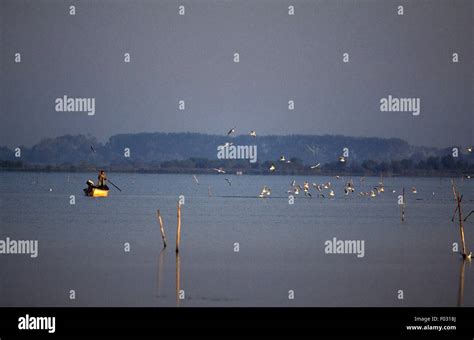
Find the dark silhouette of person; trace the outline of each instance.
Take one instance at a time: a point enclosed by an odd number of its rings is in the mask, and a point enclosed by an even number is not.
[[[107,187],[105,183],[107,179],[106,176],[105,171],[103,170],[101,170],[98,175],[98,188],[105,188]]]

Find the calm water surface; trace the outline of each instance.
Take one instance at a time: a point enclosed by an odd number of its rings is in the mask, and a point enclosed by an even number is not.
[[[0,238],[39,240],[39,256],[35,260],[25,255],[0,255],[0,306],[315,306],[456,306],[460,302],[465,306],[474,306],[473,264],[462,262],[460,255],[452,252],[452,244],[459,241],[459,226],[450,220],[455,207],[450,179],[428,178],[384,178],[385,192],[375,198],[359,197],[356,193],[347,197],[343,194],[344,179],[329,177],[249,176],[218,175],[198,176],[199,184],[189,175],[137,174],[108,174],[123,192],[112,189],[108,198],[91,198],[83,196],[86,179],[97,179],[94,173],[32,173],[2,172],[0,176]],[[294,178],[301,186],[304,180],[318,183],[331,182],[336,195],[334,199],[321,199],[312,188],[313,199],[297,196],[294,205],[288,204],[288,188]],[[325,254],[324,242],[333,238],[344,240],[365,240],[365,256]],[[179,195],[184,195],[180,258],[175,257],[176,203]],[[456,180],[464,196],[464,214],[474,209],[474,180]],[[379,178],[353,177],[357,192],[370,190],[379,183]],[[161,209],[169,245],[164,251],[155,213]],[[404,186],[407,191],[406,221],[402,224],[397,198]],[[474,249],[474,216],[466,225],[466,241],[469,249]],[[273,189],[269,199],[256,198],[264,184]],[[177,302],[176,289],[183,291],[185,299]],[[69,300],[70,289],[76,291],[76,300]],[[288,290],[294,290],[294,300],[288,300]],[[403,290],[404,300],[397,299],[398,290]],[[124,243],[130,243],[130,252],[124,252]],[[70,205],[70,195],[75,195],[75,205]],[[413,186],[417,188],[417,195],[410,192]],[[237,241],[240,252],[233,252]]]

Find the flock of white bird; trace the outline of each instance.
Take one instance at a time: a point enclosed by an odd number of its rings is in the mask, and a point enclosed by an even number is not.
[[[301,193],[306,197],[312,198],[311,188],[316,193],[318,198],[334,198],[336,195],[331,182],[321,183],[322,184],[314,183],[304,182],[302,186],[298,184],[293,180],[287,192],[290,195],[298,195]],[[376,197],[385,191],[383,180],[377,186],[368,191],[361,191],[357,194],[362,197]],[[343,192],[345,196],[355,193],[356,190],[352,178],[344,184]],[[271,196],[271,188],[265,184],[257,197],[263,198]],[[268,169],[270,173],[274,173],[277,169],[277,165],[275,163],[271,163]],[[291,163],[291,160],[287,159],[285,155],[281,155],[279,161],[286,164]],[[317,150],[315,146],[305,145],[314,156]],[[236,127],[234,127],[228,130],[227,135],[229,137],[235,135]],[[226,174],[226,171],[222,168],[214,168],[215,171],[220,174]],[[317,163],[310,166],[309,169],[316,169],[320,167],[321,163]],[[251,130],[248,135],[255,138],[257,134],[255,130]],[[344,163],[348,160],[343,156],[338,157],[339,162]],[[417,194],[417,189],[413,186],[410,191],[414,194]],[[233,145],[233,142],[226,142],[223,146],[226,147]],[[232,185],[231,181],[227,178],[225,178],[230,187]],[[468,147],[468,153],[473,151],[472,147]],[[341,179],[341,176],[335,176],[336,179]],[[196,176],[194,176],[195,181],[198,183]],[[395,193],[395,189],[391,192]]]

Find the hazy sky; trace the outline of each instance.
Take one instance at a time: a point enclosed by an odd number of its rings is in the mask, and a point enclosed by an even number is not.
[[[473,35],[473,0],[367,1],[340,0],[326,1],[236,1],[86,1],[0,0],[1,46],[0,108],[1,112],[0,145],[29,145],[43,138],[66,134],[89,133],[103,140],[116,133],[143,132],[180,132],[185,131],[222,134],[235,125],[239,134],[255,129],[258,134],[341,134],[353,136],[400,137],[414,144],[440,146],[473,144],[474,140]],[[406,112],[380,112],[380,98],[389,96],[420,98],[421,112],[417,118]],[[63,96],[96,98],[95,116],[82,112],[55,112],[55,99]],[[288,111],[288,100],[295,100],[295,111]],[[178,111],[178,102],[185,99],[186,110]],[[295,5],[295,16],[288,15],[288,5]],[[184,4],[185,16],[178,16],[178,6]],[[397,15],[397,7],[404,4],[404,16]],[[240,63],[233,63],[234,52],[240,53]],[[459,53],[459,63],[452,63],[453,52]],[[131,63],[123,63],[124,55],[131,53]],[[69,7],[76,5],[76,16],[69,15]],[[342,61],[344,52],[349,53],[349,64]],[[21,63],[14,62],[16,52],[21,53]]]

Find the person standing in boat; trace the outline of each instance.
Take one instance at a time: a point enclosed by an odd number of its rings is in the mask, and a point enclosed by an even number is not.
[[[107,179],[106,176],[104,169],[99,172],[98,179],[98,188],[107,188],[106,184],[105,183]]]

